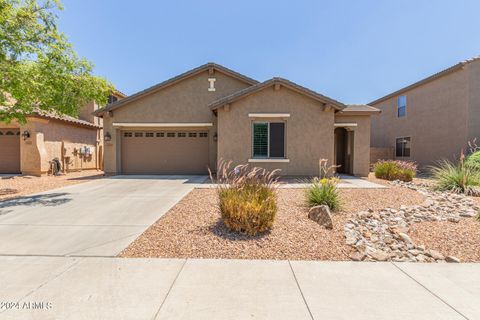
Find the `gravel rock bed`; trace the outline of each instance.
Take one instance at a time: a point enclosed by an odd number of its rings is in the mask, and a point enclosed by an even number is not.
[[[44,176],[40,177],[32,176],[22,176],[0,177],[0,200],[4,200],[49,190],[69,185],[85,182],[103,177],[103,172],[94,170],[84,170],[86,171],[72,172],[65,175],[55,176]]]
[[[463,262],[480,262],[480,221],[474,218],[464,218],[457,223],[453,223],[446,221],[424,222],[415,224],[411,226],[409,234],[415,243],[422,243],[428,248],[434,249],[446,256],[452,256],[456,257]]]
[[[126,257],[204,258],[259,259],[326,260],[350,260],[349,256],[354,252],[353,248],[346,245],[343,228],[346,222],[354,212],[371,208],[379,210],[386,205],[394,207],[401,201],[408,204],[422,203],[423,196],[414,191],[403,188],[394,187],[390,189],[340,189],[343,211],[333,214],[333,230],[327,230],[308,218],[308,209],[304,203],[304,189],[278,189],[278,203],[279,209],[274,227],[271,232],[254,237],[250,237],[230,231],[224,227],[217,205],[216,191],[211,189],[196,189],[191,192],[123,251],[119,256]]]
[[[352,218],[348,220],[344,227],[346,243],[357,251],[349,257],[354,260],[381,261],[441,262],[460,262],[459,258],[452,255],[445,255],[425,244],[431,241],[425,241],[425,237],[417,236],[415,243],[408,233],[410,227],[415,223],[428,222],[436,222],[458,224],[462,219],[476,217],[479,207],[471,198],[458,194],[431,191],[426,185],[395,181],[390,184],[415,191],[425,196],[426,200],[420,205],[401,205],[399,209],[389,207],[379,210],[369,210],[357,212]],[[440,236],[436,240],[446,243],[451,239]],[[453,252],[446,250],[441,252]]]

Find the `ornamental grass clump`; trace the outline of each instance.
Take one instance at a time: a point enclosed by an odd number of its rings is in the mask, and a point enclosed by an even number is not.
[[[334,177],[332,178],[325,178],[321,179],[315,178],[311,181],[311,185],[306,191],[306,195],[305,195],[307,203],[310,207],[321,205],[327,205],[331,211],[336,211],[340,209],[340,201],[337,186],[339,179]]]
[[[231,230],[253,236],[271,229],[275,220],[277,209],[276,197],[277,175],[279,170],[269,171],[257,167],[251,168],[247,165],[239,165],[230,170],[231,162],[222,162],[219,164],[216,180],[210,172],[211,180],[217,183],[217,190],[222,220],[226,227]]]
[[[480,177],[480,168],[476,166],[476,164],[465,160],[465,156],[462,151],[459,161],[457,163],[447,160],[442,160],[437,163],[437,165],[429,167],[429,170],[434,180],[435,180],[434,189],[440,191],[448,191],[456,193],[463,193],[467,195],[479,195]]]
[[[417,171],[417,167],[416,163],[408,161],[392,160],[379,160],[374,164],[373,169],[376,178],[388,180],[390,181],[395,180],[400,180],[406,182],[412,181],[415,176]]]

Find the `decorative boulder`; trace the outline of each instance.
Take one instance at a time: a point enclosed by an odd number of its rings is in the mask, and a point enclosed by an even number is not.
[[[311,208],[310,208],[308,216],[309,218],[310,219],[316,222],[320,225],[323,226],[328,229],[333,229],[333,223],[329,207],[325,205],[318,205],[320,206],[315,206]]]

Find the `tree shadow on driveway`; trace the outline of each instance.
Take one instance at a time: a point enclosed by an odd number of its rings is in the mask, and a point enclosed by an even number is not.
[[[0,216],[8,213],[14,210],[7,210],[14,207],[21,206],[44,206],[51,207],[61,205],[67,203],[73,199],[65,197],[70,193],[48,193],[50,194],[45,194],[29,196],[23,196],[2,201],[0,201]]]

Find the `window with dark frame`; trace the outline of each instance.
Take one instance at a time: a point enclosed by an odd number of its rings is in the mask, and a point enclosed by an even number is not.
[[[117,97],[113,95],[109,95],[108,98],[108,104],[111,104],[117,101],[118,101],[118,97]]]
[[[402,137],[396,139],[396,157],[410,157],[411,142],[411,138],[409,137]]]
[[[199,135],[199,137],[208,137],[208,133],[206,132],[200,132]]]
[[[404,95],[397,97],[397,117],[404,117],[406,116],[407,100],[406,96]]]
[[[252,129],[252,154],[253,158],[285,158],[285,122],[254,122]]]
[[[154,133],[152,132],[146,132],[145,135],[145,137],[154,137]]]
[[[156,135],[156,137],[164,137],[164,133],[162,132],[157,132]]]
[[[189,135],[189,137],[195,137],[198,135],[194,132],[190,132]]]
[[[124,137],[132,137],[132,132],[124,132]]]
[[[173,132],[168,132],[167,135],[167,137],[175,137],[175,133]]]
[[[134,135],[134,137],[143,137],[143,132],[135,132]]]
[[[184,132],[178,132],[177,135],[177,137],[186,137],[186,133]]]

